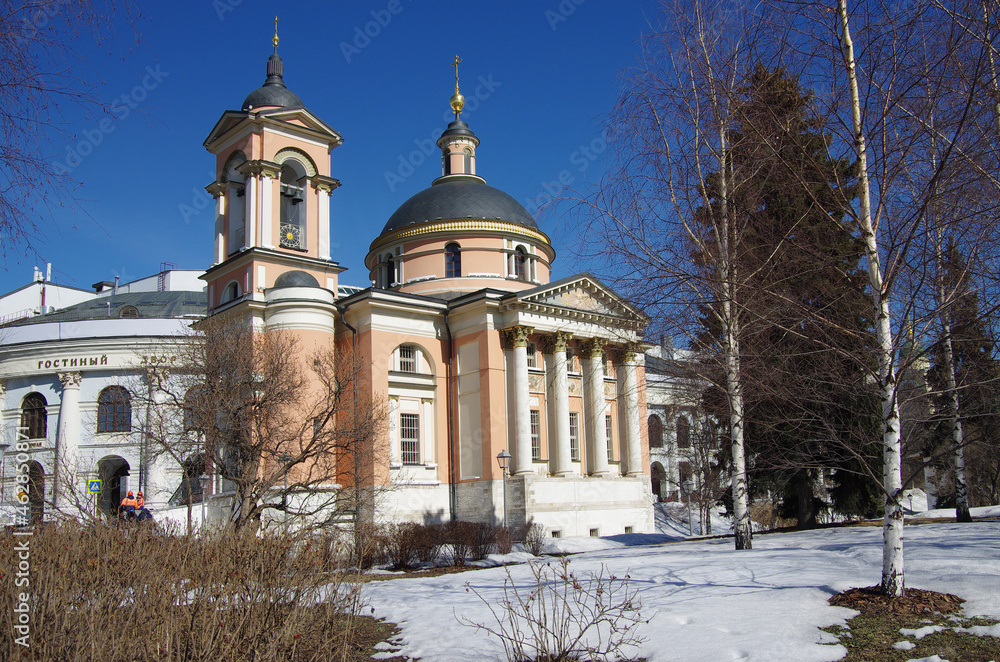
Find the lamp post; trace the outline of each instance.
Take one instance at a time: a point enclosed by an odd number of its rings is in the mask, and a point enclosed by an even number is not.
[[[287,536],[288,524],[288,502],[287,479],[288,470],[286,466],[283,473],[283,486],[282,500],[284,519],[283,523],[285,533]],[[293,459],[286,451],[277,459],[285,465]]]
[[[682,491],[686,493],[686,497],[689,523],[689,535],[693,537],[693,522],[690,499],[692,487],[692,480],[687,480],[682,483]]]
[[[507,527],[507,510],[506,487],[506,480],[507,470],[512,456],[508,453],[506,449],[503,449],[497,456],[498,464],[502,471],[503,489],[503,525],[506,530]]]
[[[210,476],[203,471],[198,479],[201,486],[201,526],[202,532],[204,532],[206,527],[206,506],[207,486],[210,480]]]

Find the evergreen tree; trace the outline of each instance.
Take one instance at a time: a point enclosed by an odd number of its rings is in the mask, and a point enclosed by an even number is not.
[[[995,343],[990,335],[977,293],[970,287],[968,266],[962,253],[952,241],[946,249],[943,264],[946,290],[954,295],[947,311],[950,320],[953,358],[960,416],[965,435],[966,475],[970,507],[1000,503],[1000,373],[1000,367],[995,354]],[[950,422],[946,417],[948,392],[942,343],[938,342],[931,347],[927,382],[933,394],[934,413],[929,421],[931,446],[926,454],[940,456],[939,468],[948,476],[952,469],[950,446]],[[955,505],[954,481],[948,481],[939,492],[939,505]]]
[[[748,379],[746,388],[747,456],[753,459],[755,483],[783,495],[798,517],[799,526],[813,526],[820,503],[813,494],[822,470],[835,468],[839,486],[833,498],[853,512],[868,512],[878,488],[865,459],[878,432],[877,392],[865,377],[873,367],[864,365],[871,336],[864,290],[865,278],[859,267],[862,248],[842,221],[855,195],[854,164],[830,158],[822,118],[810,113],[810,94],[800,89],[797,79],[780,70],[757,66],[736,100],[737,125],[732,134],[731,167],[736,183],[729,198],[742,233],[737,268],[752,295],[742,302],[743,326],[741,362]],[[701,344],[708,349],[718,342],[718,332],[705,314]],[[717,396],[708,393],[705,406],[719,403]]]

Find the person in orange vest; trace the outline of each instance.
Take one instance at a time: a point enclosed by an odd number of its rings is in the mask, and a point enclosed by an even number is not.
[[[129,491],[126,498],[123,499],[120,506],[120,512],[124,513],[128,513],[129,516],[133,514],[137,507],[138,503],[132,491]]]
[[[136,509],[138,510],[143,508],[145,503],[145,499],[142,491],[139,491],[136,496]]]

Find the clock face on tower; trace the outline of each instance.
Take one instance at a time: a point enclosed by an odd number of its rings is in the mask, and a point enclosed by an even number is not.
[[[301,228],[296,224],[281,224],[280,229],[280,247],[300,249],[301,247]]]

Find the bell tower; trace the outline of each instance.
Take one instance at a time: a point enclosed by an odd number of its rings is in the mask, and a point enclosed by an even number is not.
[[[267,61],[265,82],[246,97],[240,109],[224,111],[203,144],[216,158],[217,179],[206,187],[215,199],[215,218],[213,264],[203,277],[207,281],[209,315],[233,308],[262,309],[267,291],[289,281],[288,277],[278,281],[283,274],[297,272],[310,275],[308,281],[336,295],[338,274],[344,270],[331,257],[329,198],[340,182],[331,176],[330,152],[342,143],[341,135],[304,107],[302,100],[285,85],[276,18],[272,52]],[[254,315],[263,321],[263,311]]]

